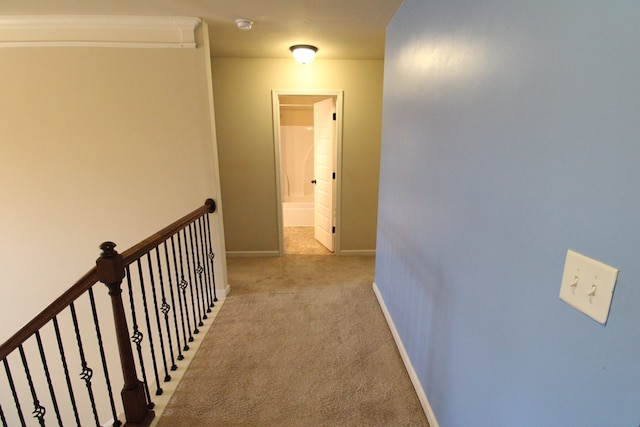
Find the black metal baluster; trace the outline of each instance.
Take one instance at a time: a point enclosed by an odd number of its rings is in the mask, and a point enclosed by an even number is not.
[[[80,426],[80,422],[79,415],[70,377],[69,372],[68,366],[65,355],[57,317],[54,317],[53,320],[54,327],[58,344],[58,346],[65,375],[67,387],[69,392],[69,395],[74,415],[76,421],[76,425]]]
[[[141,292],[146,323],[148,336],[149,344],[156,383],[156,395],[162,395],[163,391],[160,385],[159,375],[158,370],[156,359],[155,351],[155,347],[153,343],[153,338],[151,330],[151,325],[149,316],[148,305],[146,297],[146,292],[144,283],[144,279],[142,271],[142,267],[140,259],[138,259],[137,264],[139,276]]]
[[[206,264],[205,249],[203,244],[202,217],[200,217],[195,224],[195,235],[196,251],[198,259],[198,268],[200,279],[200,284],[202,296],[203,312],[207,313],[211,313],[210,304],[210,297],[206,283]],[[207,318],[206,313],[203,318]]]
[[[157,266],[158,264],[158,273],[160,282],[160,286],[162,302],[160,310],[162,311],[164,318],[166,331],[167,331],[168,344],[171,361],[172,364],[170,369],[174,372],[177,368],[174,355],[173,344],[171,334],[171,330],[169,322],[169,318],[168,314],[172,307],[167,303],[164,284],[164,280],[163,276],[161,263],[160,254],[158,247],[155,248]],[[165,254],[166,252],[166,240],[163,244],[165,248]],[[170,271],[167,276],[170,278]]]
[[[116,411],[112,388],[105,353],[96,307],[93,289],[91,286],[88,290],[94,323],[96,331],[96,336],[98,343],[105,380],[109,398],[110,405],[114,422],[112,427],[119,427],[123,423],[118,420],[118,416]]]
[[[200,239],[202,247],[202,261],[204,268],[204,284],[207,294],[208,312],[211,312],[211,308],[214,306],[213,299],[213,295],[210,286],[211,281],[210,278],[210,270],[208,262],[208,250],[206,241],[205,228],[205,221],[202,216],[199,220],[200,232],[201,236]]]
[[[2,421],[2,426],[4,427],[8,427],[8,425],[5,417],[4,412],[2,408],[2,406],[0,403],[0,421]]]
[[[205,237],[204,224],[204,218],[200,217],[198,220],[198,229],[200,233],[200,239],[202,250],[201,258],[204,269],[204,276],[203,283],[207,298],[207,312],[211,312],[211,308],[214,306],[210,286],[210,274],[208,262],[207,257],[207,246]]]
[[[91,379],[93,375],[93,371],[88,366],[85,356],[82,342],[75,307],[73,301],[69,306],[72,316],[78,346],[79,354],[81,358],[81,365],[82,369],[79,377],[86,382],[85,383],[90,400],[96,425],[99,425],[99,420],[91,383]]]
[[[206,242],[207,240],[207,246],[208,252],[207,256],[209,260],[211,269],[211,283],[213,294],[213,299],[214,303],[218,301],[217,296],[215,282],[214,259],[215,255],[212,248],[209,215],[206,215],[205,218],[207,237]]]
[[[137,319],[135,307],[129,266],[125,267],[129,297],[133,326],[133,333],[131,339],[136,345],[141,372],[146,396],[148,404],[148,409],[152,409],[155,405],[151,399],[144,362],[141,343],[143,340],[144,335],[140,331],[137,323]]]
[[[182,349],[180,341],[179,324],[178,326],[177,314],[178,310],[176,308],[173,286],[171,270],[167,245],[167,243],[165,240],[164,245],[165,260],[167,267],[167,276],[169,284],[169,292],[171,300],[171,304],[173,307],[173,316],[176,338],[176,346],[178,353],[177,360],[183,360]],[[173,236],[171,239],[173,246]],[[183,334],[184,332],[184,322],[183,324]],[[175,256],[174,258],[174,266],[175,264]],[[185,344],[186,342],[186,335],[185,337]],[[178,295],[179,298],[179,292]]]
[[[161,326],[158,303],[155,281],[155,277],[154,272],[152,265],[150,252],[147,252],[147,261],[149,272],[150,278],[150,282],[152,293],[156,323],[157,328],[159,337],[161,353],[165,375],[164,380],[165,382],[169,382],[172,379],[168,372],[167,362],[165,352],[164,340]],[[157,254],[157,247],[156,252]]]
[[[189,334],[188,342],[193,342],[194,339],[191,332],[191,327],[189,315],[189,310],[187,298],[186,289],[190,283],[185,280],[184,272],[182,246],[180,232],[176,233],[178,242],[178,250],[180,270],[180,275],[179,286],[182,291],[182,300],[184,304],[185,312]],[[197,328],[194,323],[194,328],[197,332]],[[188,350],[188,346],[186,346],[185,351]],[[194,315],[194,320],[195,322],[195,313]],[[186,241],[185,244],[186,247]]]
[[[198,311],[200,315],[201,306],[202,308],[200,326],[204,325],[203,324],[202,320],[207,318],[202,281],[203,268],[200,262],[200,258],[198,240],[196,239],[197,235],[197,228],[194,232],[195,225],[190,223],[189,227],[190,233],[191,247],[193,259],[194,272],[196,276],[196,291],[198,303]],[[193,250],[195,245],[195,251]]]
[[[38,419],[40,426],[45,426],[44,417],[46,413],[46,409],[40,404],[30,372],[27,360],[24,351],[23,346],[21,343],[18,348],[20,355],[31,394],[33,400],[34,410],[32,413],[35,418]]]
[[[35,335],[44,371],[53,405],[54,409],[59,425],[63,426],[61,416],[52,382],[42,342],[40,332],[36,330]]]
[[[198,334],[199,330],[196,325],[202,326],[202,322],[198,319],[201,319],[200,312],[200,306],[195,304],[194,291],[194,285],[192,275],[188,244],[187,237],[185,228],[183,230],[183,235],[185,243],[185,251],[187,268],[186,269],[188,274],[189,280],[189,286],[191,297],[191,304],[193,312],[194,324],[194,334]],[[197,318],[196,317],[196,310],[198,311]]]
[[[176,292],[178,296],[179,305],[181,317],[181,322],[184,340],[185,344],[183,350],[188,352],[189,348],[188,343],[190,338],[193,340],[191,336],[190,325],[185,329],[185,316],[187,319],[188,324],[188,313],[185,315],[185,310],[183,302],[183,297],[180,291],[183,291],[182,282],[179,275],[178,270],[178,263],[175,248],[174,240],[174,236],[172,236],[171,239],[173,262],[175,272],[176,284]],[[179,234],[177,232],[179,247],[180,245]],[[187,338],[187,330],[189,334],[189,338]],[[181,257],[180,250],[180,246],[179,248],[179,254]],[[182,267],[181,260],[180,261],[180,267]]]
[[[25,427],[26,425],[24,417],[18,396],[10,369],[7,359],[5,358],[3,361],[7,378],[9,382],[10,387],[16,408],[19,419],[21,423],[21,426]]]

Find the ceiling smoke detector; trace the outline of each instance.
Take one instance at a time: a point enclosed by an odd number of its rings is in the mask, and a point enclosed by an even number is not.
[[[246,31],[247,31],[251,30],[253,23],[252,21],[248,19],[240,18],[241,19],[236,19],[235,22],[239,30]]]

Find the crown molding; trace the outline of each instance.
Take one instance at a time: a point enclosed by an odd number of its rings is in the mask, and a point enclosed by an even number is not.
[[[0,47],[33,47],[70,46],[105,47],[168,48],[196,48],[195,31],[202,21],[199,17],[175,17],[108,15],[96,16],[74,15],[39,15],[37,16],[0,16]]]

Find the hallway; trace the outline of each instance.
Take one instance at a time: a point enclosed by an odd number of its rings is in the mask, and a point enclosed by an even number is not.
[[[297,255],[277,258],[229,258],[228,267],[232,289],[194,359],[159,421],[158,426],[210,426],[253,425],[301,426],[358,425],[377,426],[399,425],[424,426],[428,424],[372,289],[374,266],[374,257],[336,257]]]

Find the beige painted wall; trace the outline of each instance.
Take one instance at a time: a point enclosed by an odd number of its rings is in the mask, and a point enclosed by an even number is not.
[[[344,252],[375,250],[381,121],[383,60],[317,60],[305,67],[289,59],[248,59],[212,58],[212,69],[222,192],[225,204],[225,230],[227,250],[231,252],[274,252],[278,250],[275,161],[273,137],[271,90],[344,90],[344,112],[341,195],[342,215],[341,248]]]
[[[99,253],[98,245],[105,240],[113,240],[122,251],[203,203],[207,197],[216,197],[214,141],[209,102],[208,49],[200,43],[198,49],[48,48],[0,48],[0,245],[0,300],[4,302],[0,315],[0,342],[5,339],[67,288],[93,265]]]

